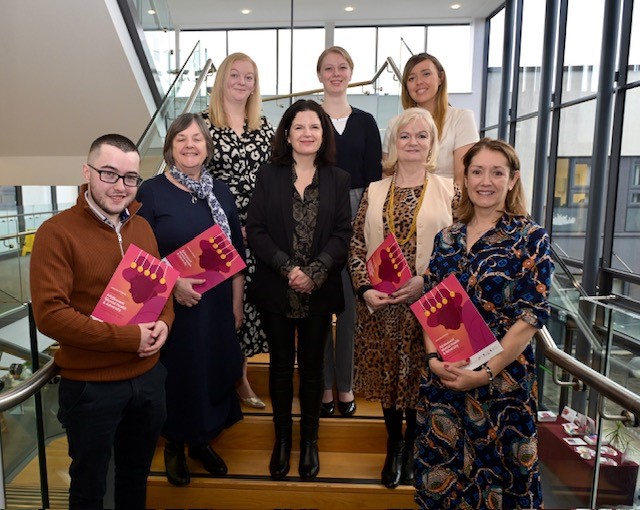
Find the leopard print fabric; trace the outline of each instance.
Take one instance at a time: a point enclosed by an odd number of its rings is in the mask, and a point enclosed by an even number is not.
[[[355,334],[354,365],[354,389],[368,400],[380,402],[384,408],[413,408],[417,405],[421,369],[425,366],[426,356],[420,324],[407,304],[392,305],[371,315],[362,299],[357,299],[357,320]],[[354,224],[354,231],[350,248],[349,266],[355,290],[370,283],[366,267],[367,248],[364,239],[364,224],[369,195],[365,191]],[[422,186],[414,188],[396,188],[394,199],[394,212],[396,235],[402,239],[409,233],[414,211],[419,201],[422,190]],[[410,268],[415,272],[416,234],[401,248]],[[384,237],[390,232],[385,214],[384,223]],[[388,195],[384,206],[386,211]]]

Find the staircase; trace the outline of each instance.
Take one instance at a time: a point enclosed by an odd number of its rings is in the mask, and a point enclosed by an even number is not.
[[[263,411],[244,408],[245,418],[216,438],[212,444],[228,465],[229,473],[226,478],[214,478],[203,469],[199,462],[188,459],[192,483],[187,487],[175,487],[168,483],[164,475],[163,442],[159,444],[154,458],[148,483],[147,507],[158,509],[195,508],[204,509],[220,508],[231,509],[270,508],[415,508],[412,487],[404,485],[392,490],[380,485],[380,472],[385,459],[386,445],[386,434],[379,404],[369,403],[357,398],[356,416],[349,418],[334,417],[321,419],[319,434],[320,472],[316,480],[309,482],[301,481],[297,472],[299,453],[299,431],[297,425],[299,417],[299,403],[294,399],[294,431],[290,475],[283,481],[271,481],[268,468],[274,437],[270,403],[268,397],[268,355],[260,355],[250,359],[249,376],[252,387],[268,405]]]

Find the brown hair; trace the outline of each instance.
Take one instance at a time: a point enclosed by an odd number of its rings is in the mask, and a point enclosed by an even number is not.
[[[463,159],[464,169],[464,175],[467,176],[469,168],[474,157],[483,150],[487,150],[500,153],[505,156],[509,167],[509,180],[513,179],[520,170],[520,163],[519,158],[514,148],[504,141],[490,138],[483,138],[472,146],[465,155]],[[501,211],[511,216],[520,215],[528,215],[526,208],[526,201],[523,187],[520,179],[518,178],[511,190],[508,191],[505,201],[505,210]],[[474,206],[469,197],[466,186],[463,186],[459,205],[456,209],[454,216],[464,223],[468,223],[474,217]]]
[[[165,139],[163,151],[164,160],[168,166],[173,166],[175,162],[172,150],[172,145],[173,141],[178,134],[188,128],[194,121],[203,135],[207,151],[207,156],[204,165],[208,162],[213,155],[214,151],[214,145],[207,126],[204,120],[200,114],[192,113],[183,113],[176,118],[169,127]]]
[[[316,112],[319,118],[323,132],[322,137],[322,143],[316,155],[314,163],[317,167],[335,165],[336,151],[332,124],[328,115],[317,102],[310,100],[303,100],[301,99],[292,104],[284,113],[279,123],[272,141],[272,152],[270,161],[276,164],[286,165],[290,165],[294,163],[292,147],[287,140],[288,134],[296,114],[303,111],[312,111]]]
[[[432,62],[436,68],[441,82],[435,97],[435,107],[434,112],[431,112],[435,123],[438,129],[439,136],[442,136],[448,105],[447,79],[445,71],[439,60],[434,56],[427,53],[422,53],[411,56],[405,65],[402,78],[402,90],[401,94],[402,104],[404,109],[419,106],[411,97],[407,87],[407,83],[410,75],[416,65],[424,61],[428,60]]]

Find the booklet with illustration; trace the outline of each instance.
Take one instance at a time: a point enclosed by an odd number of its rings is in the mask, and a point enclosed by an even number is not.
[[[165,262],[159,260],[135,245],[131,244],[106,287],[91,315],[94,319],[118,325],[137,324],[156,321],[163,309],[167,300],[171,297],[172,290],[179,275],[177,271]]]
[[[459,282],[454,275],[450,275],[410,306],[412,310],[438,351],[444,361],[454,362],[469,359],[469,363],[465,368],[474,369],[485,363],[503,349]]]
[[[205,283],[193,286],[193,289],[200,293],[204,293],[245,268],[245,263],[221,228],[217,224],[204,231],[179,249],[168,255],[164,259],[175,269],[179,272],[180,277],[186,278],[205,279]]]
[[[366,264],[372,287],[381,292],[392,293],[398,289],[412,277],[411,271],[401,250],[394,235],[390,233],[372,254],[367,261]]]

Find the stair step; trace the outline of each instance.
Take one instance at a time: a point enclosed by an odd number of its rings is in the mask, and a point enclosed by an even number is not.
[[[190,508],[215,508],[236,509],[269,508],[374,509],[403,508],[416,508],[413,499],[413,488],[401,486],[393,490],[387,489],[379,484],[357,483],[342,484],[319,479],[313,482],[245,480],[241,481],[231,479],[195,478],[188,487],[179,488],[150,479],[147,500],[147,505],[158,510],[177,508],[184,508],[187,500]]]
[[[187,501],[190,508],[215,508],[236,509],[269,508],[373,509],[404,508],[416,508],[413,499],[414,488],[401,486],[391,491],[380,484],[358,483],[347,484],[325,481],[321,478],[313,482],[220,479],[210,478],[194,478],[188,487],[174,487],[165,482],[150,478],[147,500],[147,506],[159,510],[184,507]]]
[[[386,453],[386,430],[382,420],[376,419],[342,418],[344,419],[321,419],[318,442],[320,451],[333,452],[372,453]],[[213,440],[212,444],[215,449],[226,450],[240,449],[263,450],[271,452],[273,446],[274,434],[273,422],[270,416],[246,416],[244,419],[225,431]],[[293,436],[293,449],[297,452],[299,445],[299,423],[294,417]]]

